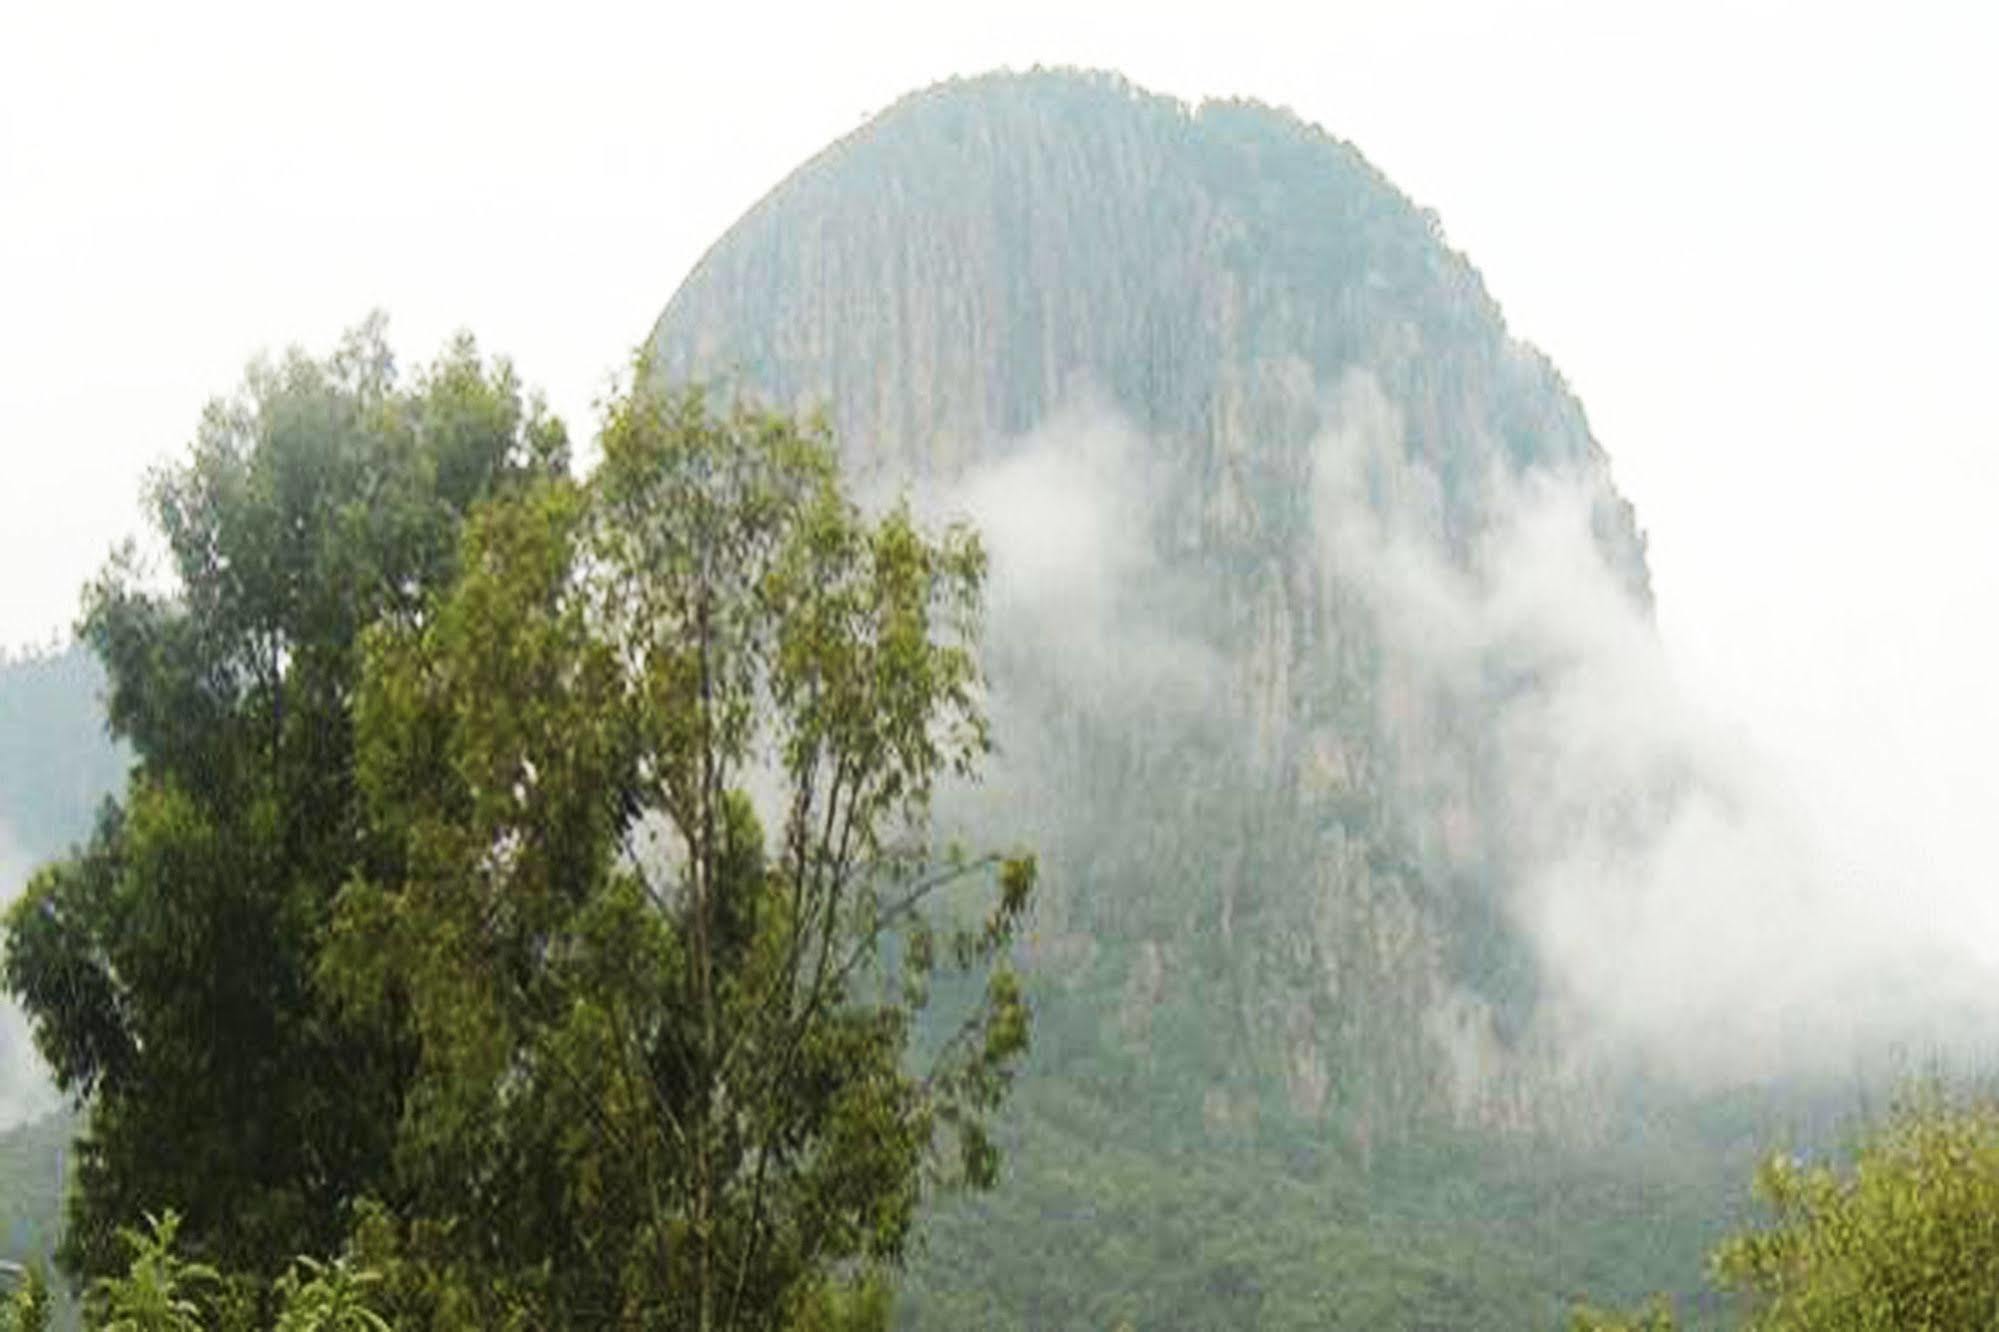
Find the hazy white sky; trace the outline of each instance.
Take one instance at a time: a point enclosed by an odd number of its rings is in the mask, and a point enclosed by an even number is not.
[[[186,442],[205,398],[233,387],[251,353],[297,341],[319,351],[372,307],[385,307],[406,360],[426,359],[457,326],[509,355],[583,434],[591,400],[707,245],[794,165],[904,92],[942,77],[1039,62],[1103,65],[1182,98],[1242,94],[1286,105],[1354,143],[1422,204],[1481,269],[1517,331],[1544,347],[1572,380],[1650,534],[1662,624],[1676,663],[1701,692],[1819,787],[1823,806],[1896,842],[1962,891],[1999,898],[1982,839],[1999,803],[1999,537],[1999,370],[1999,184],[1995,184],[1999,5],[1471,2],[910,5],[115,5],[0,0],[0,644],[43,641],[73,615],[77,587],[136,521],[141,469]]]

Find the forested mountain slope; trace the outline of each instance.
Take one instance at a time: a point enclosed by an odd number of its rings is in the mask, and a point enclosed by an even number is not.
[[[823,407],[859,467],[987,521],[999,578],[992,650],[1011,800],[1035,806],[1054,901],[1042,922],[1048,975],[1099,997],[1054,1043],[1102,1039],[1139,1067],[1167,1061],[1192,1113],[1220,1131],[1272,1108],[1362,1138],[1415,1116],[1487,1124],[1541,1122],[1558,1058],[1539,1044],[1534,967],[1507,907],[1516,847],[1491,724],[1510,693],[1536,687],[1534,644],[1467,666],[1494,678],[1441,679],[1432,656],[1452,649],[1410,632],[1389,551],[1479,590],[1533,487],[1579,496],[1604,569],[1639,614],[1649,603],[1641,539],[1575,399],[1543,357],[1512,338],[1473,268],[1443,243],[1438,226],[1346,145],[1276,110],[1234,103],[1190,109],[1105,76],[1040,73],[949,84],[912,97],[802,168],[717,244],[661,316],[652,343],[668,375],[720,379],[802,408]]]
[[[119,783],[125,758],[106,734],[101,699],[104,675],[93,657],[79,645],[62,650],[30,653],[0,661],[0,904],[12,900],[34,868],[87,836],[96,809]],[[0,1261],[47,1263],[55,1245],[69,1143],[77,1119],[58,1102],[33,1051],[26,1023],[11,1000],[0,1000]]]
[[[10,897],[25,866],[51,857],[86,835],[97,805],[123,777],[123,759],[105,730],[102,705],[103,673],[94,657],[80,644],[61,649],[0,658],[0,891]]]
[[[13,900],[34,868],[87,837],[96,809],[121,781],[124,759],[106,732],[101,697],[104,676],[97,662],[83,646],[73,644],[63,650],[28,653],[0,661],[0,904]],[[0,1000],[0,1129],[52,1106],[53,1096],[31,1051],[26,1027],[12,1001]]]

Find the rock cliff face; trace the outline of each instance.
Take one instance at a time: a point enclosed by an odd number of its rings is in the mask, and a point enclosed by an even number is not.
[[[729,384],[791,408],[825,410],[865,487],[909,487],[928,505],[980,519],[996,553],[990,664],[1005,761],[964,818],[997,820],[1041,849],[1048,890],[1035,946],[1045,994],[1040,1042],[1047,1068],[1087,1068],[1187,1090],[1176,1114],[1224,1136],[1274,1114],[1366,1139],[1419,1119],[1502,1127],[1546,1124],[1570,1076],[1526,914],[1534,795],[1514,779],[1523,710],[1562,667],[1542,638],[1490,629],[1528,511],[1569,516],[1613,595],[1640,619],[1650,610],[1642,541],[1576,401],[1542,355],[1512,338],[1476,271],[1443,243],[1439,227],[1348,146],[1282,112],[1243,103],[1187,107],[1101,75],[1038,72],[950,83],[910,97],[798,170],[719,241],[671,301],[651,337],[663,373]]]

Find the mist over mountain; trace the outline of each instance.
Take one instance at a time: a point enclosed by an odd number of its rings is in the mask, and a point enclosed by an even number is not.
[[[1576,851],[1574,824],[1621,817],[1598,801],[1668,800],[1676,774],[1648,753],[1608,791],[1569,795],[1576,727],[1621,721],[1570,715],[1603,701],[1605,659],[1649,650],[1649,585],[1640,533],[1578,403],[1543,356],[1512,337],[1474,268],[1444,243],[1440,227],[1348,146],[1278,110],[1235,102],[1192,109],[1105,76],[1039,72],[953,83],[913,96],[799,170],[718,243],[671,301],[651,339],[660,368],[827,412],[854,465],[886,491],[909,486],[935,511],[976,517],[996,555],[991,667],[1007,757],[987,801],[1021,816],[1047,854],[1051,892],[1040,949],[1061,986],[1119,999],[1100,1015],[1118,1045],[1151,1052],[1169,976],[1208,975],[1221,991],[1201,998],[1202,1114],[1216,1126],[1254,1116],[1273,1087],[1289,1112],[1364,1135],[1415,1113],[1491,1123],[1541,1121],[1568,1070],[1551,1032],[1533,918],[1544,872]]]
[[[1047,888],[1033,950],[1039,993],[1035,1095],[1047,1116],[1020,1144],[1039,1209],[1017,1242],[1042,1243],[1054,1188],[1035,1154],[1118,1152],[1150,1134],[1160,1153],[1242,1151],[1274,1186],[1322,1147],[1367,1167],[1385,1145],[1469,1133],[1476,1142],[1610,1144],[1683,1131],[1715,1144],[1714,1107],[1774,1101],[1808,1117],[1929,1057],[1985,1058],[1995,1010],[1983,975],[1935,924],[1897,920],[1880,888],[1855,882],[1750,743],[1682,691],[1654,626],[1644,535],[1576,398],[1546,357],[1513,336],[1471,262],[1355,148],[1281,110],[1237,101],[1189,107],[1103,74],[1039,71],[952,82],[912,95],[800,168],[719,240],[665,308],[648,344],[662,373],[827,414],[850,464],[880,496],[909,493],[931,514],[975,519],[994,553],[988,659],[1003,756],[985,790],[954,812],[976,826],[1021,830],[1043,854]],[[920,1323],[1017,1309],[1018,1289],[954,1305],[949,1274]],[[1487,1181],[1484,1207],[1520,1225],[1550,1198]],[[1174,1305],[1046,1306],[1049,1322]],[[1410,1277],[1378,1313],[1395,1324],[1418,1316],[1406,1292],[1435,1274]],[[1616,1190],[1689,1188],[1686,1169],[1637,1186],[1656,1153]],[[1661,1236],[1687,1214],[1662,1203],[1648,1223]]]

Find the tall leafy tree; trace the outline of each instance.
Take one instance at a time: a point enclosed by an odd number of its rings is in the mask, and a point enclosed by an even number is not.
[[[174,1207],[192,1252],[222,1268],[274,1277],[296,1253],[331,1254],[343,1236],[343,1203],[384,1181],[412,1048],[390,1023],[364,1029],[334,1013],[313,980],[336,890],[374,854],[357,797],[353,716],[363,627],[378,619],[420,623],[434,591],[452,579],[464,515],[479,499],[566,469],[562,428],[525,401],[510,368],[485,364],[468,338],[455,343],[411,385],[400,381],[377,318],[320,361],[298,353],[251,367],[240,395],[208,407],[187,455],[149,478],[147,506],[168,561],[164,579],[151,575],[128,546],[87,593],[81,632],[107,671],[110,726],[134,756],[128,784],[82,851],[41,871],[7,917],[6,982],[31,1017],[37,1042],[62,1088],[90,1106],[60,1260],[74,1276],[103,1277],[122,1268],[118,1228],[148,1211]]]
[[[903,508],[871,519],[843,493],[824,429],[742,407],[718,413],[700,393],[663,391],[644,367],[607,413],[601,464],[586,485],[552,477],[487,505],[468,524],[460,577],[433,615],[389,621],[369,636],[359,699],[360,771],[370,813],[393,845],[392,873],[358,877],[344,891],[325,971],[366,1017],[392,1005],[407,1013],[422,1048],[399,1153],[405,1251],[459,1279],[401,1312],[434,1325],[693,1327],[833,1326],[882,1316],[873,1279],[900,1259],[927,1187],[993,1181],[996,1157],[984,1127],[1026,1045],[1028,1012],[1006,950],[1032,890],[1033,862],[939,847],[928,807],[939,780],[972,776],[990,745],[974,651],[985,561],[969,531],[925,532]]]

